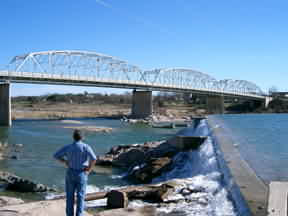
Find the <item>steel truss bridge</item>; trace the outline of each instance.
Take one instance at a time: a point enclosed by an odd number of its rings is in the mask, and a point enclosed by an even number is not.
[[[242,97],[259,100],[263,100],[265,97],[261,89],[255,84],[251,82],[243,80],[235,80],[227,79],[219,81],[207,74],[190,69],[176,68],[165,68],[149,70],[144,70],[125,61],[109,56],[93,52],[81,51],[64,50],[62,51],[56,51],[34,52],[23,55],[15,56],[5,70],[0,70],[0,80],[5,81],[19,83],[56,84],[65,85],[72,85],[121,88],[140,89],[147,90],[181,92],[186,92],[209,95],[218,95],[238,97]]]

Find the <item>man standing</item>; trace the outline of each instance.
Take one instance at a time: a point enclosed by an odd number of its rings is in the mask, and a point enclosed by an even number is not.
[[[77,197],[77,203],[76,216],[83,216],[86,188],[88,176],[96,162],[96,158],[95,154],[90,146],[82,141],[83,138],[81,132],[78,130],[74,130],[73,137],[74,141],[72,144],[64,146],[54,154],[54,158],[65,165],[63,166],[67,167],[65,184],[66,190],[66,216],[74,216],[74,194],[76,191]]]

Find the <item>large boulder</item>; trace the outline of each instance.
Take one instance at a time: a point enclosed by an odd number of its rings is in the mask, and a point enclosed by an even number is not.
[[[149,158],[153,158],[168,157],[170,158],[177,154],[179,152],[179,148],[176,147],[167,142],[164,142],[159,145],[155,147],[150,149],[150,150],[146,152],[145,158],[149,160]]]
[[[145,201],[158,203],[160,202],[164,202],[167,197],[174,191],[174,187],[168,183],[165,183],[161,185],[156,187],[151,186],[148,191],[146,188],[140,189],[130,190],[132,191],[127,192],[128,199],[131,200],[140,200],[138,199]]]
[[[157,141],[155,142],[147,142],[143,144],[121,145],[115,146],[113,147],[104,155],[99,156],[96,161],[96,165],[103,166],[113,166],[120,167],[125,169],[129,169],[130,167],[143,162],[146,157],[146,153],[151,151],[153,149],[160,145],[164,141]]]
[[[123,167],[125,168],[135,165],[143,163],[145,159],[145,155],[144,151],[137,149],[132,149],[127,152],[125,152],[119,155],[116,159],[112,161],[112,165],[119,167]]]
[[[105,155],[99,157],[96,163],[98,165],[109,165],[123,168],[128,170],[127,180],[128,179],[136,183],[150,183],[152,179],[159,176],[164,172],[171,170],[172,158],[178,153],[182,151],[190,151],[197,150],[207,137],[195,136],[191,136],[177,135],[167,141],[151,142],[144,143],[143,145],[130,145],[116,146],[110,149],[110,151]]]
[[[96,164],[94,165],[105,166],[112,166],[112,162],[114,158],[113,155],[105,154],[107,155],[102,155],[97,157]]]
[[[169,144],[178,149],[178,151],[184,151],[197,150],[200,146],[205,141],[207,137],[205,136],[188,136],[178,135],[168,140],[168,142]]]
[[[0,172],[0,181],[6,183],[6,189],[8,190],[20,192],[40,192],[55,191],[55,190],[46,186],[42,184],[36,183],[27,179],[24,179],[20,177],[15,175],[8,172]]]
[[[152,179],[161,175],[163,173],[161,172],[166,172],[170,170],[171,169],[171,165],[172,159],[168,157],[163,157],[161,158],[152,158],[144,164],[137,169],[133,169],[128,175],[127,178],[137,183],[151,183]]]

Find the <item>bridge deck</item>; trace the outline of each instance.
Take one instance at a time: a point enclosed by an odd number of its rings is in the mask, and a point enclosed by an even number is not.
[[[116,80],[107,78],[90,76],[84,76],[61,74],[53,74],[41,73],[4,71],[0,71],[0,81],[3,80],[3,81],[8,80],[15,83],[24,83],[47,84],[74,85],[85,86],[105,87],[114,88],[144,89],[148,90],[159,91],[187,92],[198,94],[209,95],[215,95],[226,96],[239,97],[257,100],[263,100],[266,98],[264,96],[241,92],[233,91],[224,91],[206,88],[193,87],[172,85],[173,84],[148,83],[138,80]]]

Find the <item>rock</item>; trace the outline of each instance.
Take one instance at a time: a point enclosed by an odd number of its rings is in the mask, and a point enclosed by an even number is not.
[[[160,122],[156,123],[153,123],[152,126],[154,128],[171,128],[171,129],[175,128],[175,124],[172,122],[164,122],[158,123]]]
[[[171,181],[170,182],[166,182],[162,184],[157,184],[138,186],[130,186],[122,188],[120,188],[116,191],[126,193],[129,200],[141,199],[146,201],[153,202],[157,201],[158,202],[163,202],[166,198],[169,195],[173,192],[178,185],[178,184]],[[103,199],[107,197],[108,192],[93,192],[95,193],[90,193],[86,195],[85,201],[89,201]],[[62,197],[60,198],[64,198],[66,197]]]
[[[111,209],[118,208],[126,208],[128,205],[128,198],[125,192],[117,191],[118,190],[113,190],[109,192],[108,192],[106,196],[107,198],[107,208]]]
[[[103,156],[98,156],[96,162],[95,166],[96,165],[103,166],[112,166],[113,156],[111,155],[105,155]]]
[[[14,155],[13,155],[9,158],[12,159],[17,160],[18,158],[18,156]]]
[[[129,200],[133,200],[138,199],[146,201],[158,203],[159,202],[164,202],[168,195],[174,191],[174,187],[168,184],[162,184],[161,186],[152,188],[149,190],[133,190],[128,192],[127,195]]]
[[[105,127],[88,126],[81,126],[77,127],[69,126],[64,126],[64,128],[68,128],[76,130],[76,129],[79,130],[87,132],[102,132],[107,133],[112,131],[114,129]]]
[[[132,172],[128,174],[127,178],[130,180],[135,181],[138,183],[151,183],[152,179],[162,174],[162,172],[170,170],[171,167],[170,167],[172,159],[168,157],[162,157],[164,158],[159,158],[153,159],[155,158],[150,159],[150,161],[146,162],[143,166],[138,169],[134,170],[132,170]]]
[[[158,146],[162,143],[162,141],[159,141],[155,142],[147,142],[142,145],[137,144],[127,145],[120,145],[112,147],[109,152],[104,155],[98,157],[96,161],[96,165],[109,166],[115,166],[120,167],[125,169],[129,169],[132,165],[138,164],[143,162],[144,158],[146,158],[146,153],[150,151],[152,149]]]
[[[185,136],[179,135],[174,137],[169,140],[168,139],[168,143],[177,148],[181,151],[185,151],[194,150],[198,149],[201,144],[205,141],[207,137],[203,136]]]
[[[32,181],[25,179],[7,172],[0,172],[0,181],[6,182],[7,184],[7,185],[6,189],[9,190],[20,192],[37,192],[56,191],[44,185],[32,182]]]
[[[136,149],[131,149],[130,151],[126,152],[123,153],[119,155],[116,159],[112,161],[112,165],[119,167],[129,167],[134,165],[143,163],[145,158],[145,154],[143,151]]]
[[[99,165],[107,165],[120,167],[128,170],[128,174],[126,178],[135,183],[150,183],[152,179],[159,176],[164,172],[169,171],[171,168],[172,159],[175,155],[181,151],[187,151],[194,150],[198,149],[200,145],[204,142],[207,137],[195,136],[190,136],[178,135],[167,141],[151,142],[144,143],[143,145],[126,145],[116,146],[110,149],[110,151],[106,155],[98,157],[96,164]]]
[[[162,142],[161,144],[153,148],[150,148],[149,152],[148,150],[145,156],[147,159],[152,158],[168,157],[170,158],[177,154],[179,151],[180,150],[176,147],[167,142]]]
[[[147,142],[142,145],[128,145],[116,146],[110,149],[110,151],[105,155],[97,158],[96,165],[106,165],[120,167],[128,170],[129,174],[127,177],[131,181],[139,183],[150,183],[153,177],[159,176],[163,171],[167,171],[169,167],[172,157],[178,153],[180,149],[174,146],[167,142],[161,141],[156,142]]]
[[[4,196],[0,196],[0,207],[5,206],[12,205],[21,204],[25,202],[22,199],[10,197]]]
[[[83,122],[75,120],[62,120],[59,122],[63,123],[70,124],[83,124]]]
[[[119,156],[120,153],[126,152],[133,148],[138,148],[138,145],[120,145],[112,147],[108,153],[106,154],[112,155]]]
[[[15,147],[20,148],[21,148],[25,145],[21,144],[15,144]]]

